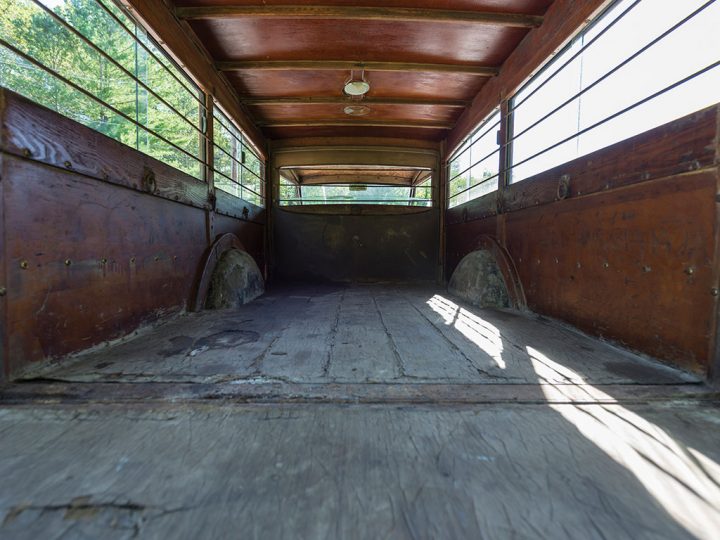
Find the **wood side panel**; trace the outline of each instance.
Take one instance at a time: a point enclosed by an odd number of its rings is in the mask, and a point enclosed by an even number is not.
[[[486,218],[467,222],[448,223],[446,228],[447,232],[447,247],[446,278],[449,280],[454,270],[462,258],[473,250],[477,249],[478,240],[482,235],[496,236],[497,221],[496,216],[491,216]]]
[[[508,186],[505,191],[505,211],[513,211],[557,201],[558,182],[562,175],[570,176],[570,197],[582,196],[664,177],[693,171],[715,165],[715,146],[717,126],[720,117],[720,106],[712,106],[603,149],[554,168],[528,179]]]
[[[508,97],[561,46],[590,18],[599,10],[608,4],[610,0],[586,0],[579,2],[572,0],[555,0],[545,14],[543,25],[530,31],[506,59],[498,76],[488,81],[473,100],[473,104],[464,112],[447,138],[448,155],[451,155],[469,133],[486,117],[488,113],[500,103],[501,97]]]
[[[507,247],[517,266],[531,309],[568,322],[588,332],[620,342],[624,345],[695,371],[705,371],[708,367],[708,343],[713,332],[711,318],[714,302],[711,292],[714,255],[713,231],[717,169],[634,186],[582,199],[563,201],[540,208],[507,214]]]
[[[146,322],[183,309],[193,287],[195,267],[206,247],[204,213],[200,210],[126,190],[79,175],[13,157],[6,157],[5,191],[8,271],[8,315],[10,335],[10,367],[12,372],[35,361],[62,356],[126,334]]]
[[[202,208],[208,208],[207,184],[157,160],[59,114],[6,90],[1,90],[5,104],[5,111],[2,124],[2,151],[64,169],[70,170],[96,179],[141,191],[148,191],[163,198]],[[152,173],[154,181],[147,182],[148,171]]]
[[[264,247],[264,226],[250,221],[241,221],[228,216],[216,215],[214,223],[215,238],[226,233],[231,233],[238,237],[247,251],[255,260],[261,270],[263,269],[265,264]]]

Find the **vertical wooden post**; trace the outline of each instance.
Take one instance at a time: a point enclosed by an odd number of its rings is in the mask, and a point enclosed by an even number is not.
[[[214,101],[212,95],[206,91],[204,101],[204,124],[205,128],[204,147],[204,178],[207,184],[207,199],[210,207],[206,210],[206,238],[209,245],[214,241],[214,215],[216,196],[215,197],[214,174],[214,113],[213,115]]]
[[[711,334],[709,342],[709,351],[707,377],[711,384],[716,387],[720,387],[720,166],[715,168],[716,180],[715,209],[715,222],[713,228],[714,237],[713,270],[711,288],[711,293],[714,297],[713,320],[711,324]],[[717,112],[716,137],[715,163],[720,164],[720,105],[716,107]]]
[[[265,276],[266,282],[271,276],[271,269],[273,268],[274,228],[275,201],[279,199],[279,172],[276,166],[272,144],[272,141],[268,141],[267,148],[269,156],[265,163],[264,176],[265,184],[264,188],[266,215],[266,223],[265,232],[266,236],[265,245]]]
[[[7,300],[10,293],[8,289],[6,262],[6,230],[4,216],[4,187],[6,175],[5,167],[4,154],[0,151],[0,384],[9,378],[10,372],[10,363],[8,354],[9,348],[7,326],[8,322],[7,313]],[[4,133],[5,113],[5,92],[0,87],[0,133]]]
[[[440,284],[444,284],[446,271],[445,267],[446,261],[446,224],[447,202],[448,187],[447,183],[448,175],[448,169],[446,161],[446,144],[443,140],[440,145],[437,163],[436,172],[433,179],[433,199],[439,208],[439,248],[438,259],[439,263],[438,280]]]
[[[512,138],[512,118],[510,114],[510,104],[503,91],[501,98],[500,115],[501,113],[499,139],[500,146],[499,157],[499,163],[498,186],[496,197],[497,218],[496,219],[496,234],[498,241],[503,248],[507,248],[506,241],[505,212],[505,189],[509,184],[511,176],[511,172],[508,168],[511,163],[512,143],[510,142]]]

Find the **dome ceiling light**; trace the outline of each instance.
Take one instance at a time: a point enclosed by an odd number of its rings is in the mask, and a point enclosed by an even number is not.
[[[365,116],[370,113],[370,108],[364,105],[349,105],[344,107],[344,113],[351,116]]]
[[[370,89],[370,84],[365,79],[364,74],[364,70],[361,70],[359,78],[355,76],[355,70],[351,70],[350,78],[345,82],[344,89],[345,94],[355,97],[360,96],[364,96]]]

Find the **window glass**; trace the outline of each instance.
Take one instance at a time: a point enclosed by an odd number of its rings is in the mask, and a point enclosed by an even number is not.
[[[460,148],[449,162],[448,179],[448,204],[450,208],[497,190],[499,166],[499,156],[498,131],[500,127],[500,113],[496,110],[483,121],[473,134]]]
[[[0,85],[5,87],[198,178],[203,178],[204,131],[201,124],[203,95],[134,19],[111,0],[0,0]]]
[[[622,0],[615,3],[592,24],[583,31],[534,78],[517,93],[511,102],[513,138],[511,181],[520,181],[543,171],[714,104],[720,100],[720,2],[701,0]]]

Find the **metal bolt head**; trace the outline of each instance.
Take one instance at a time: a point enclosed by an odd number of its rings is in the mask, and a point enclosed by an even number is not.
[[[695,272],[695,268],[691,266],[686,269],[685,272],[688,275],[693,275]]]
[[[610,267],[608,266],[610,266],[608,262],[607,261],[603,263],[603,267],[606,269]]]
[[[69,259],[65,259],[64,263],[66,266],[70,266],[72,263],[73,262]]]
[[[720,290],[717,288],[711,288],[711,295],[715,297],[716,297],[720,294]]]
[[[105,265],[107,262],[107,258],[103,258],[105,257],[101,258],[100,263],[101,261],[101,264]]]
[[[0,287],[0,297],[2,297],[6,296],[7,292],[7,291],[6,287]]]
[[[20,263],[20,268],[25,269],[27,269],[29,266],[29,264],[27,260],[21,260]]]
[[[651,267],[646,265],[647,266],[643,266],[643,272],[647,273],[651,272],[652,268]]]

